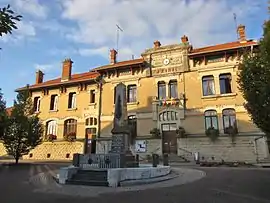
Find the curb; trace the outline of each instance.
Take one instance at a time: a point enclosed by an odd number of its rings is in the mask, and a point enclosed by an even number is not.
[[[173,179],[179,177],[179,174],[175,173],[177,172],[173,172],[169,174],[164,176],[148,179],[134,180],[128,180],[120,182],[120,187],[132,186],[139,185],[143,185],[155,183],[161,182]]]

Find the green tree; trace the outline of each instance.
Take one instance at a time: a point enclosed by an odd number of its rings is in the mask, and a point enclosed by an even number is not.
[[[1,91],[1,87],[0,90],[0,140],[3,137],[5,128],[6,128],[7,120],[6,105],[6,103],[4,99],[3,100],[3,95]]]
[[[0,8],[0,36],[2,36],[4,34],[12,34],[12,31],[15,29],[17,29],[16,22],[21,20],[22,16],[20,15],[16,15],[12,9],[11,10],[10,5],[5,6],[7,7]]]
[[[34,148],[42,142],[43,126],[39,119],[37,115],[33,113],[33,107],[31,98],[28,88],[26,90],[19,92],[17,96],[17,101],[14,101],[14,106],[11,115],[8,120],[8,124],[3,137],[4,145],[9,155],[13,156],[18,164],[18,162],[20,157],[25,154],[29,153],[30,150]]]
[[[265,22],[263,29],[263,36],[259,44],[259,49],[254,53],[246,53],[242,62],[240,65],[240,71],[238,81],[239,86],[245,100],[246,100],[245,107],[247,111],[250,115],[254,123],[268,136],[270,136],[270,22],[269,20]]]

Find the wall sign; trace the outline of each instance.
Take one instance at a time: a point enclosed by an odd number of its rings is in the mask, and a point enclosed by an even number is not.
[[[135,148],[136,152],[146,152],[146,140],[136,140],[135,144]]]

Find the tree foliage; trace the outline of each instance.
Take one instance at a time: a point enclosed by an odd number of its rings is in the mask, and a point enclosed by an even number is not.
[[[16,15],[14,11],[10,8],[10,5],[5,6],[7,7],[0,8],[0,36],[2,36],[4,34],[12,34],[12,30],[17,29],[16,22],[21,20],[22,16],[20,15]]]
[[[266,21],[264,25],[263,33],[263,37],[260,42],[258,51],[252,54],[250,52],[245,55],[243,60],[240,66],[240,71],[238,81],[239,86],[245,100],[246,100],[245,107],[250,115],[254,123],[268,136],[270,136],[270,21]]]
[[[0,140],[3,137],[5,128],[7,123],[7,118],[6,107],[6,103],[3,98],[3,95],[0,88]]]
[[[14,102],[14,106],[10,117],[8,121],[8,125],[6,129],[3,137],[4,145],[9,155],[12,155],[15,159],[17,164],[19,159],[23,155],[27,154],[30,150],[34,148],[42,142],[43,126],[36,114],[33,114],[33,107],[31,98],[28,89],[18,93],[17,97],[17,101]]]

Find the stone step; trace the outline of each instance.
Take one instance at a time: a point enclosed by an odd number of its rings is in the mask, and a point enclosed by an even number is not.
[[[188,160],[188,159],[182,156],[174,155],[169,155],[169,162],[186,163],[191,161]]]
[[[107,180],[107,175],[100,174],[96,175],[92,174],[74,174],[72,177],[72,179],[81,180]]]
[[[108,182],[107,181],[99,180],[82,180],[72,179],[67,181],[68,184],[79,185],[95,186],[108,186]]]

